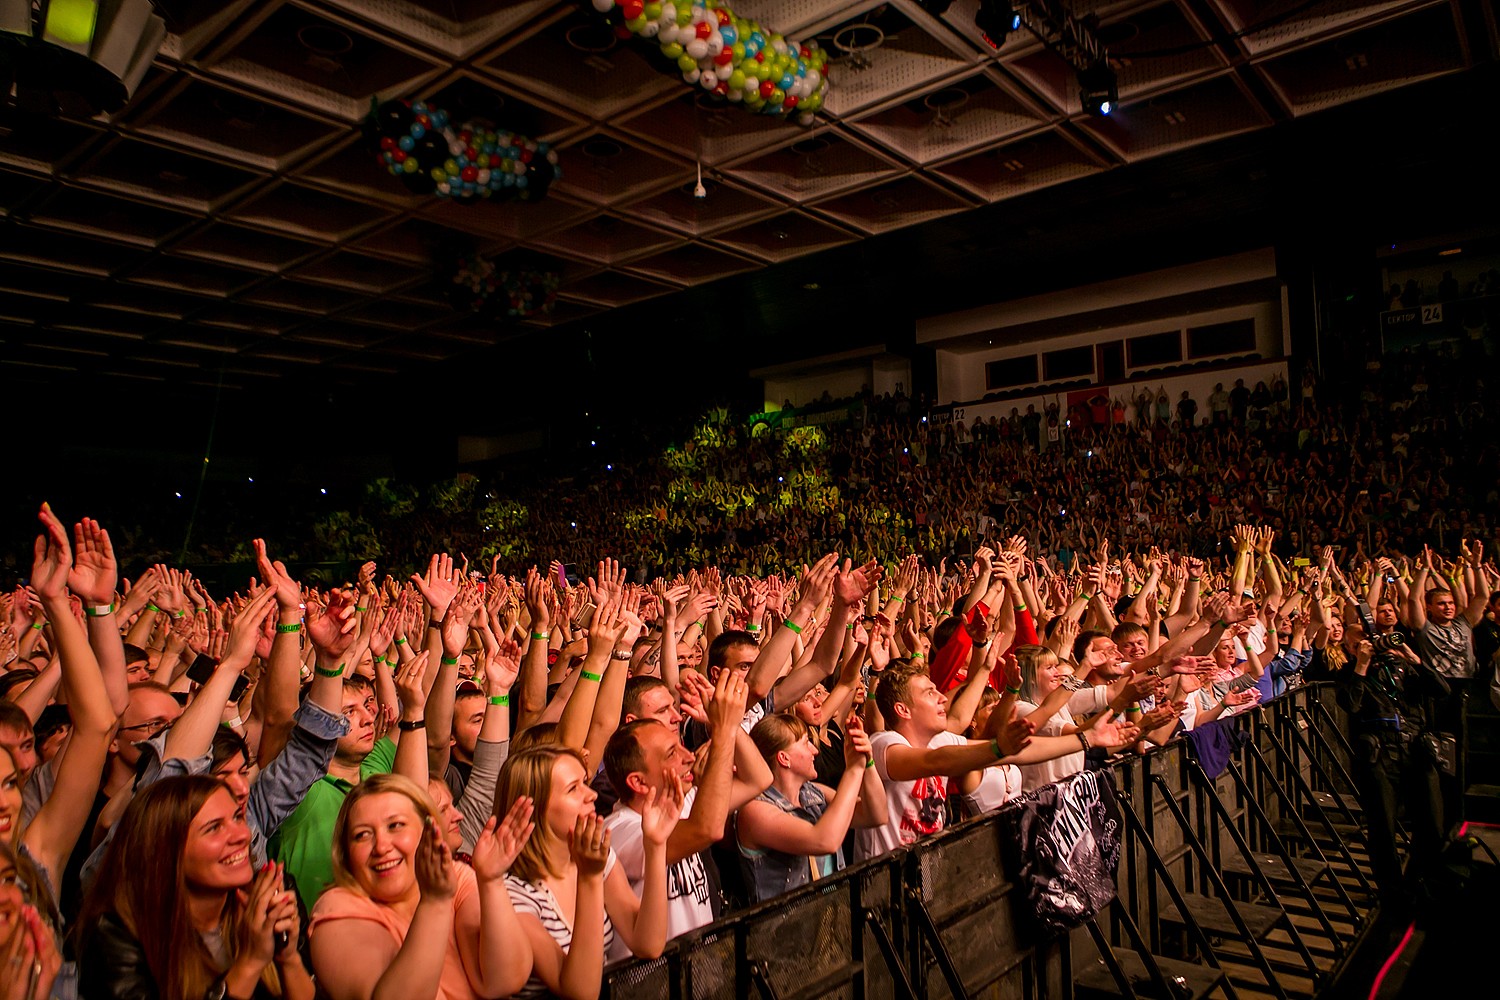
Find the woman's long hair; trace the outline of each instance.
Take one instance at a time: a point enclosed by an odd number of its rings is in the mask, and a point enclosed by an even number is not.
[[[348,842],[350,815],[355,805],[364,798],[383,793],[401,794],[411,801],[424,828],[429,821],[442,826],[435,804],[426,791],[409,778],[395,773],[371,775],[354,787],[344,799],[334,827],[332,845],[332,868],[334,885],[366,896],[365,890],[354,875],[348,861]]]
[[[1024,645],[1017,648],[1015,652],[1020,674],[1020,688],[1019,699],[1034,705],[1039,705],[1042,699],[1039,695],[1037,687],[1037,679],[1039,670],[1046,665],[1048,658],[1057,659],[1051,648],[1040,645]]]
[[[224,782],[202,775],[163,778],[138,792],[126,810],[82,908],[77,928],[84,935],[102,918],[112,913],[139,942],[160,997],[201,997],[224,973],[192,924],[183,859],[192,821],[216,792],[230,793]],[[236,944],[240,909],[236,892],[230,891],[219,930],[227,950]],[[280,996],[280,984],[272,962],[262,975],[262,983],[274,994]]]
[[[558,744],[540,744],[511,755],[506,761],[499,776],[494,801],[495,815],[503,819],[520,796],[529,796],[534,804],[535,827],[511,868],[511,874],[527,882],[539,882],[547,876],[560,877],[563,873],[552,870],[545,839],[550,835],[544,826],[552,788],[552,779],[556,761],[565,756],[574,758],[588,775],[589,771],[582,754],[576,749]]]

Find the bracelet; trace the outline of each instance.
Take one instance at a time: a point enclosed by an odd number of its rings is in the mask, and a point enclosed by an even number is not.
[[[986,649],[990,645],[993,640],[991,639],[987,639],[981,643],[973,643],[973,647],[977,649]]]
[[[399,637],[394,640],[394,645],[398,646],[400,645],[407,644],[407,639],[403,637]]]
[[[429,619],[427,627],[430,629],[441,630],[442,628],[442,622],[438,620]]]
[[[195,609],[195,613],[201,615],[207,615],[207,607],[199,607]]]
[[[755,634],[761,630],[761,626],[754,624],[747,624],[744,630]]]
[[[369,610],[367,607],[355,605],[355,610],[358,612],[366,612]]]
[[[399,730],[403,732],[409,732],[424,729],[426,725],[424,717],[410,722],[403,720],[398,721],[397,725]]]
[[[509,698],[508,694],[490,696],[488,700],[491,705],[504,707],[509,705]]]
[[[583,680],[591,681],[597,683],[602,681],[602,675],[589,672],[585,670],[580,671]]]
[[[344,674],[345,666],[342,662],[336,669],[329,670],[319,667],[315,667],[315,673],[319,676],[329,678],[336,678],[340,677]]]
[[[457,657],[450,658],[450,657],[443,656],[441,659],[441,664],[445,666],[451,665],[455,665],[459,662]]]
[[[872,759],[868,759],[865,765],[865,769],[867,769],[875,767],[875,763]]]
[[[374,665],[382,665],[387,662],[385,657],[381,656],[371,658]]]
[[[153,603],[148,601],[146,605],[146,608],[151,611],[157,613],[162,613],[162,609]]]
[[[1009,694],[1019,694],[1022,688],[1018,687],[1014,687],[1006,686],[1005,691]]]
[[[1082,746],[1083,751],[1087,753],[1092,748],[1083,730],[1079,730],[1076,734]]]
[[[690,623],[689,627],[696,626],[702,631],[706,631],[704,623],[701,619]]]
[[[1125,710],[1125,714],[1138,714],[1143,710],[1138,706],[1134,706],[1132,707],[1127,707]]]
[[[790,620],[783,621],[784,626],[800,636],[803,632],[803,629]]]
[[[1027,607],[1024,603],[1015,606],[1015,612],[1025,612],[1029,609]]]
[[[1087,600],[1092,600],[1097,594],[1091,594],[1080,591],[1080,596]]]
[[[1229,625],[1226,621],[1220,619],[1215,622],[1213,627],[1223,630],[1228,629]]]
[[[1198,582],[1201,580],[1201,576],[1189,576],[1186,578],[1188,582]]]
[[[846,625],[846,630],[853,631],[856,627],[856,623],[851,623]]]
[[[935,617],[951,616],[952,612],[948,610],[943,610],[936,612]]]
[[[170,614],[174,620],[180,620],[186,617],[186,612],[182,611],[175,611]]]
[[[30,626],[31,629],[37,630],[41,630],[45,628],[45,623],[32,623]]]
[[[905,603],[905,598],[892,595],[888,599],[887,597],[888,602],[899,603]]]
[[[998,742],[998,738],[993,738],[990,742],[990,747],[996,759],[1000,759],[1003,755]]]
[[[89,617],[104,617],[113,613],[115,609],[115,604],[111,603],[107,605],[89,606],[84,607],[85,614]]]
[[[238,715],[231,719],[223,722],[221,724],[233,730],[243,727],[245,721]]]
[[[909,659],[915,660],[918,659],[925,659],[925,654],[919,651],[910,654]]]
[[[286,634],[297,633],[301,631],[302,627],[301,623],[282,624],[278,623],[276,627],[277,633]]]
[[[550,639],[550,632],[539,632],[533,631],[530,636],[533,640],[546,641]]]
[[[632,650],[613,650],[611,654],[612,659],[619,661],[629,661],[633,656]]]

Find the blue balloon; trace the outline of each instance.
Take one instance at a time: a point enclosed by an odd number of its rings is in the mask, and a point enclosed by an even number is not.
[[[414,115],[417,115],[427,113],[427,107],[425,103],[426,102],[418,101],[412,105],[411,110]]]
[[[524,175],[518,175],[514,184],[519,188],[526,188],[528,184],[528,178]]]
[[[410,128],[410,134],[413,139],[421,139],[426,133],[426,127],[415,121]]]
[[[738,39],[738,34],[736,29],[731,25],[725,25],[720,28],[720,33],[723,40],[726,45],[733,45]]]
[[[790,90],[794,85],[795,81],[793,76],[789,73],[783,75],[779,83],[779,87],[784,91]]]
[[[408,135],[401,137],[397,142],[398,147],[403,151],[409,152],[415,147],[415,141],[412,136]]]
[[[471,164],[466,155],[462,155],[457,156],[455,160],[460,170]]]

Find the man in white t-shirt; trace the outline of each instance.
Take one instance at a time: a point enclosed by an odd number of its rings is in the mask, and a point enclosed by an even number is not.
[[[1035,764],[1094,745],[1112,749],[1127,745],[1137,736],[1137,729],[1112,723],[1098,725],[1083,741],[1076,736],[1032,738],[1030,724],[1012,719],[999,721],[995,740],[971,740],[947,731],[947,699],[926,674],[896,667],[882,673],[874,697],[889,730],[871,735],[872,761],[887,791],[889,820],[884,826],[856,831],[856,853],[859,861],[877,856],[943,829],[946,822],[945,800],[947,779],[998,764]]]
[[[707,924],[714,920],[712,863],[706,848],[724,837],[727,816],[771,786],[772,773],[738,723],[744,715],[748,689],[742,673],[721,670],[713,697],[705,707],[710,741],[700,781],[684,798],[682,818],[668,840],[668,934],[673,937]],[[605,822],[614,850],[633,889],[639,896],[644,878],[644,848],[640,808],[651,788],[661,792],[673,774],[685,784],[693,781],[694,754],[683,746],[678,731],[652,717],[630,721],[614,733],[604,750],[604,769],[620,799]]]

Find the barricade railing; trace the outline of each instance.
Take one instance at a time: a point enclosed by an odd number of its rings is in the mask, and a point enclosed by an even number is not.
[[[1147,975],[1172,975],[1158,954],[1177,952],[1172,969],[1194,961],[1230,999],[1236,995],[1217,954],[1223,932],[1250,942],[1249,959],[1273,985],[1270,994],[1286,996],[1256,938],[1273,924],[1312,983],[1327,983],[1329,969],[1317,967],[1303,935],[1318,932],[1336,964],[1373,902],[1356,909],[1337,878],[1319,897],[1297,862],[1328,863],[1314,837],[1339,841],[1322,801],[1340,802],[1351,790],[1339,784],[1342,713],[1322,686],[1303,686],[1240,719],[1226,721],[1249,737],[1220,776],[1211,778],[1183,740],[1109,765],[1125,824],[1115,903],[1072,934],[1039,935],[1029,917],[1026,891],[1016,883],[1003,810],[956,825],[936,836],[855,866],[671,941],[663,957],[619,963],[606,970],[604,996],[624,1000],[800,1000],[813,997],[884,998],[1004,997],[1008,1000],[1070,1000],[1083,991],[1081,973],[1108,969],[1125,997],[1137,992],[1128,969],[1144,964]],[[1317,922],[1303,927],[1271,914],[1278,891],[1296,896]],[[1229,883],[1224,863],[1233,855],[1244,859],[1244,888]],[[1224,928],[1203,917],[1205,897],[1224,907]],[[1323,911],[1332,898],[1352,915],[1337,924]],[[1278,823],[1296,816],[1296,843],[1276,832]],[[1361,867],[1346,849],[1338,859],[1357,875]]]

